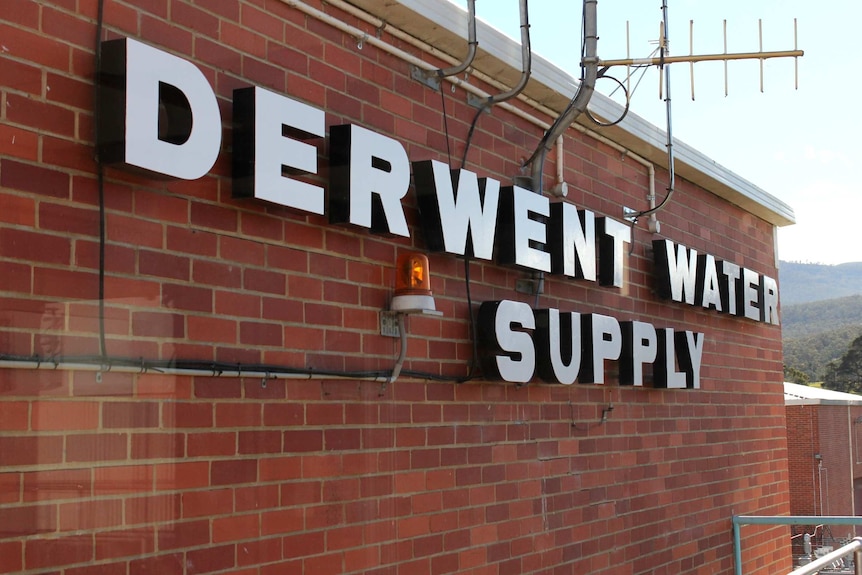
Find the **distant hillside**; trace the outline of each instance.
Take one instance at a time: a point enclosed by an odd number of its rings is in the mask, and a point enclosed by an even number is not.
[[[785,365],[799,369],[805,373],[814,381],[822,380],[827,363],[843,356],[852,341],[862,333],[862,262],[837,265],[807,264],[781,261],[779,271],[782,331]]]
[[[792,366],[804,372],[814,381],[822,380],[825,367],[830,361],[840,358],[847,350],[851,342],[862,333],[862,294],[838,299],[793,305],[782,307],[782,335],[785,365]]]
[[[809,264],[781,261],[779,271],[781,305],[786,306],[802,303],[836,299],[854,295],[862,295],[862,262],[850,263],[835,265]]]

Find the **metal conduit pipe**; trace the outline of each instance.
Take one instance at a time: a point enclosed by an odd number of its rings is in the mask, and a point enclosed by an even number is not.
[[[546,134],[532,158],[531,165],[532,188],[535,193],[542,193],[542,175],[545,159],[557,138],[564,133],[574,123],[575,119],[585,111],[594,91],[598,73],[597,40],[597,0],[584,0],[584,55],[583,59],[584,71],[583,78],[574,97],[565,111],[560,115]]]
[[[427,63],[407,52],[372,36],[367,36],[365,32],[341,21],[298,0],[280,0],[285,4],[357,38],[361,38],[378,48],[409,63],[428,70],[433,69]],[[433,46],[342,0],[327,0],[327,3],[424,52],[454,65],[457,60]],[[593,139],[606,145],[643,166],[647,169],[649,180],[649,196],[655,201],[655,168],[652,162],[632,152],[623,146],[577,123],[572,123],[569,127]],[[550,129],[550,124],[507,102],[498,104],[504,109],[522,119],[544,130]],[[489,97],[488,93],[466,82],[457,76],[449,76],[444,79],[471,94],[481,97]],[[520,93],[516,98],[525,103],[535,110],[550,117],[556,117],[560,113]],[[471,75],[490,85],[503,89],[506,87],[495,79],[474,69]]]
[[[464,59],[460,64],[443,69],[436,70],[436,75],[441,78],[456,75],[465,71],[472,63],[477,52],[478,43],[477,39],[476,26],[475,0],[467,0],[469,20],[468,29],[468,52]]]
[[[489,107],[504,102],[517,96],[522,92],[530,78],[532,70],[532,54],[530,41],[528,0],[520,0],[519,4],[520,10],[521,50],[522,63],[520,80],[511,90],[489,97],[486,101],[481,103],[481,107]]]

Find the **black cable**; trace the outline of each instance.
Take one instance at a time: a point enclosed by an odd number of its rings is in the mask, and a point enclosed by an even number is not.
[[[445,93],[443,88],[444,84],[441,79],[440,85],[441,103],[444,126],[444,131],[446,142],[447,155],[448,159],[448,164],[451,171],[452,161],[452,156],[450,142],[450,136],[448,122],[448,115],[446,109],[446,102]]]
[[[478,109],[474,116],[466,139],[465,148],[463,153],[460,168],[464,169],[466,165],[467,157],[477,124],[480,117],[486,108],[483,103]]]
[[[99,340],[100,354],[103,359],[107,359],[105,327],[105,261],[106,227],[104,181],[104,173],[103,166],[99,152],[99,144],[98,140],[100,136],[101,110],[99,92],[99,87],[102,61],[101,54],[101,40],[104,22],[104,0],[98,0],[95,40],[95,73],[96,77],[94,83],[94,120],[96,148],[95,158],[97,170],[97,179],[99,210],[99,277],[98,281],[99,315],[98,319],[99,329]]]
[[[539,144],[528,159],[523,162],[521,166],[526,166],[532,164],[540,154],[541,158],[538,175],[541,179],[543,172],[545,163],[544,158],[545,155],[543,151],[547,145],[549,135],[555,133],[563,117],[567,116],[576,103],[579,95],[583,87],[586,77],[586,66],[584,62],[586,49],[586,8],[582,9],[582,28],[581,41],[580,64],[581,73],[578,88],[564,110],[557,116],[552,124],[540,140]]]
[[[618,84],[618,87],[613,90],[610,95],[611,96],[619,90],[622,90],[625,96],[625,104],[623,112],[617,119],[611,122],[602,122],[591,113],[588,107],[585,111],[586,115],[592,122],[601,127],[612,127],[621,123],[626,117],[630,110],[630,95],[623,82],[613,76],[608,76],[604,75],[605,69],[599,73],[598,78],[606,78],[612,80]]]
[[[307,375],[311,380],[316,376],[326,376],[361,379],[388,378],[392,372],[388,370],[377,370],[361,371],[302,368],[271,364],[249,364],[195,360],[184,360],[180,359],[160,360],[145,359],[141,357],[106,357],[101,355],[71,356],[56,356],[47,360],[39,356],[22,356],[7,354],[0,354],[0,361],[27,362],[50,365],[56,368],[64,363],[95,366],[109,372],[111,368],[136,368],[142,373],[151,372],[156,373],[170,369],[212,372],[214,376],[226,372],[252,372],[269,374],[276,378],[280,375]],[[420,371],[402,370],[401,374],[427,380],[450,382],[464,382],[464,377],[441,375]]]
[[[473,355],[471,359],[468,374],[464,377],[456,380],[457,383],[463,383],[471,380],[475,377],[475,373],[478,360],[478,341],[477,343],[475,320],[473,314],[473,310],[470,283],[470,267],[471,257],[464,257],[465,273],[465,286],[469,317],[470,335],[473,347]],[[452,158],[450,144],[450,137],[448,125],[448,115],[446,111],[445,96],[441,82],[441,101],[444,120],[444,128],[447,146],[448,162],[450,171],[453,169],[452,164]],[[470,140],[478,115],[473,121],[462,161],[461,168],[463,169]],[[403,374],[412,375],[422,377],[418,372],[402,371]],[[451,381],[448,378],[442,381]]]
[[[478,348],[478,337],[476,325],[476,321],[474,316],[470,284],[471,284],[470,273],[470,268],[471,258],[465,256],[464,260],[465,270],[465,283],[467,304],[470,321],[470,335],[472,343],[472,356],[468,373],[464,378],[458,380],[457,383],[464,383],[475,378],[479,355]]]

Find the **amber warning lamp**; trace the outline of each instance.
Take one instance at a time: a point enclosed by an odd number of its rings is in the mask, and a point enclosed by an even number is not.
[[[399,255],[396,266],[395,283],[395,290],[389,310],[403,313],[416,313],[437,314],[434,300],[430,287],[429,265],[427,257],[423,254],[410,252]]]

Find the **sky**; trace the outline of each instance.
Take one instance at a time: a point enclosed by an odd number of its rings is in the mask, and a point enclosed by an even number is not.
[[[724,52],[723,27],[727,20],[727,52],[759,51],[758,19],[762,21],[764,51],[794,50],[794,18],[797,22],[797,44],[806,54],[798,60],[798,90],[792,58],[764,61],[764,85],[761,93],[759,61],[735,61],[728,63],[728,96],[725,92],[724,64],[716,61],[694,64],[695,93],[692,101],[690,65],[686,62],[671,65],[672,126],[673,136],[792,207],[798,223],[779,229],[779,258],[787,261],[830,264],[862,261],[862,191],[855,159],[862,158],[859,114],[852,104],[862,97],[862,80],[846,62],[851,56],[862,20],[862,3],[857,0],[825,0],[818,2],[795,0],[668,0],[670,55],[689,55],[690,20],[694,22],[694,54],[707,54]],[[599,57],[606,60],[626,58],[626,22],[628,21],[630,57],[648,57],[655,50],[662,16],[662,0],[615,0],[598,2]],[[579,76],[579,62],[582,1],[534,0],[528,5],[532,50],[574,76]],[[663,129],[666,125],[666,104],[659,96],[659,72],[654,66],[647,71],[631,97],[631,111]],[[518,0],[476,0],[476,15],[512,38],[520,38]],[[610,91],[611,80],[600,81],[596,89]],[[626,72],[622,66],[614,76],[624,80]],[[454,0],[464,7],[467,0]]]

